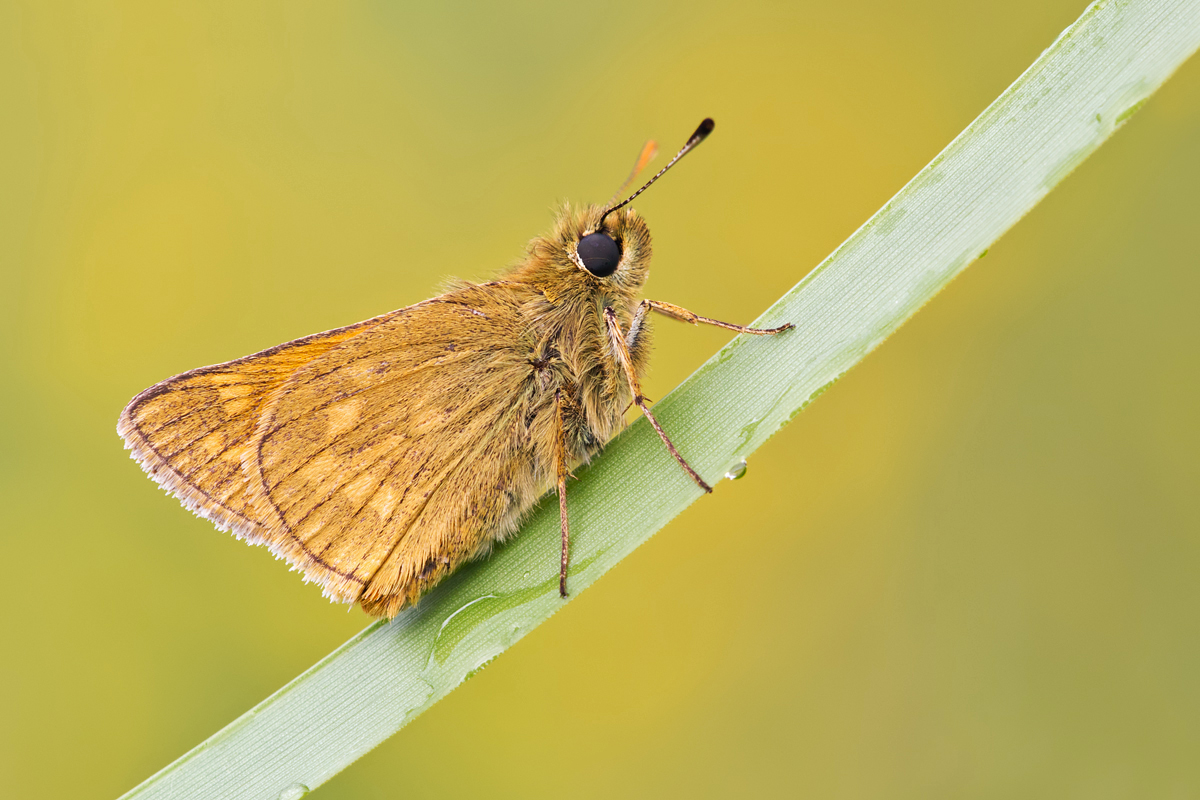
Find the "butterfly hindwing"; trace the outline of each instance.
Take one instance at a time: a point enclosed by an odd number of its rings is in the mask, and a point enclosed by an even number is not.
[[[543,488],[526,455],[531,421],[545,418],[545,398],[538,394],[519,300],[498,283],[462,287],[399,314],[307,362],[276,388],[259,419],[254,446],[243,461],[256,497],[255,515],[264,527],[273,547],[338,600],[361,600],[368,612],[393,615],[449,570],[507,531]]]

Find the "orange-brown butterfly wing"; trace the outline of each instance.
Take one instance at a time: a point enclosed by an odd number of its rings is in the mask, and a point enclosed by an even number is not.
[[[324,587],[326,595],[345,601],[361,600],[370,613],[393,615],[454,567],[512,528],[516,517],[536,499],[542,481],[528,449],[529,425],[547,418],[527,353],[533,349],[518,297],[499,283],[465,286],[376,325],[303,365],[275,390],[260,419],[255,442],[244,463],[254,487],[256,514],[275,550]]]
[[[265,543],[264,529],[254,509],[253,490],[242,467],[262,410],[270,394],[297,369],[337,345],[398,314],[402,310],[353,325],[300,339],[233,361],[189,371],[162,382],[137,395],[120,414],[117,429],[135,459],[152,478],[194,512],[254,543]]]

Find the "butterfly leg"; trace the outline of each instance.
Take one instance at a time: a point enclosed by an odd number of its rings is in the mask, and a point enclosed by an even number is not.
[[[556,452],[557,490],[560,512],[560,523],[562,542],[560,572],[560,597],[567,597],[566,584],[569,556],[569,521],[566,494],[566,480],[569,473],[567,468],[565,431],[561,390],[555,392],[556,410]]]
[[[642,308],[648,308],[678,320],[694,324],[702,323],[716,326],[742,333],[756,335],[774,335],[795,327],[791,322],[778,327],[766,329],[759,329],[736,325],[701,316],[679,306],[665,302],[646,299],[641,302],[638,309],[638,316],[644,316]]]
[[[612,308],[605,308],[604,314],[611,344],[620,362],[635,402],[649,421],[671,454],[694,481],[706,492],[712,493],[712,489],[678,452],[658,421],[648,408],[632,363],[625,336],[621,330],[620,325]]]
[[[625,337],[626,346],[631,354],[635,353],[639,346],[640,338],[644,330],[644,324],[649,311],[651,307],[649,300],[644,300],[639,303],[636,309],[628,331]]]

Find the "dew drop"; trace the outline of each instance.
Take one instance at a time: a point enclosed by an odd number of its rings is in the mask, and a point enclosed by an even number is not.
[[[726,473],[724,477],[731,481],[740,479],[746,474],[747,468],[747,463],[745,459],[742,460],[729,469]]]
[[[291,784],[283,789],[278,796],[278,800],[299,800],[309,793],[309,788],[301,783],[297,782]]]

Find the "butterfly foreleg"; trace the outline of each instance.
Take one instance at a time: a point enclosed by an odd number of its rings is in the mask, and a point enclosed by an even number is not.
[[[631,321],[629,329],[625,336],[626,347],[632,353],[638,348],[639,342],[644,330],[644,325],[650,309],[652,301],[646,300],[642,300],[638,305]]]
[[[610,344],[616,358],[619,362],[633,397],[633,401],[641,410],[664,443],[670,453],[694,481],[706,492],[711,492],[712,488],[687,462],[679,453],[656,418],[648,408],[646,399],[642,393],[640,385],[626,341],[626,336],[621,329],[615,313],[611,307],[606,307],[604,313]]]
[[[702,323],[720,327],[742,333],[756,335],[773,335],[795,327],[791,322],[778,327],[766,329],[757,329],[725,322],[701,316],[679,306],[667,302],[645,299],[639,305],[635,321],[645,316],[645,309],[651,309],[665,315],[694,325]]]

